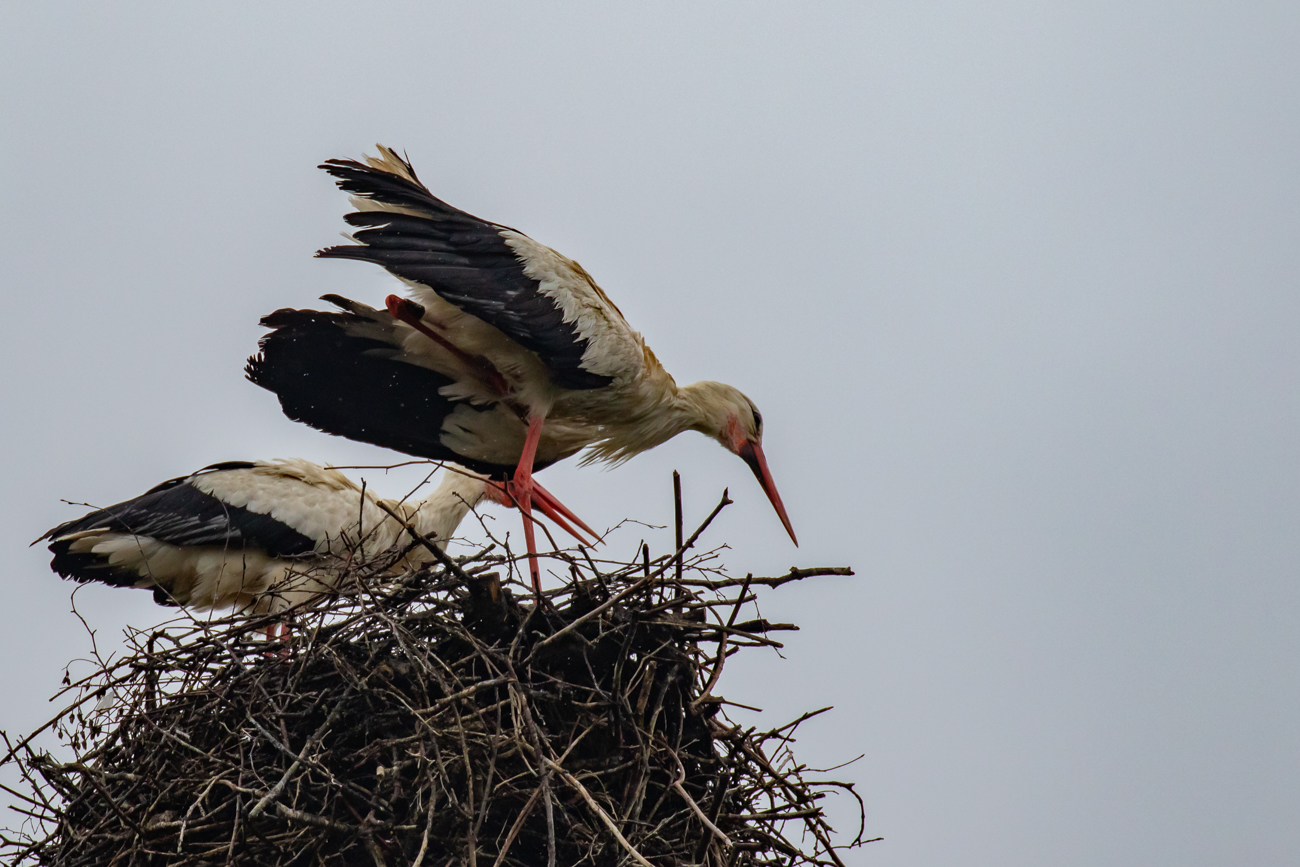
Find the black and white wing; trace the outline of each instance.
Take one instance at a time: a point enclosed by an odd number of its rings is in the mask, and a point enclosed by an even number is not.
[[[499,477],[514,469],[524,428],[516,415],[499,402],[481,405],[445,394],[455,384],[453,378],[425,366],[404,351],[396,322],[389,314],[346,299],[325,296],[345,310],[341,312],[281,309],[263,318],[261,324],[273,330],[261,339],[258,354],[249,359],[245,372],[250,381],[276,394],[287,417],[326,432],[428,459],[453,461],[475,471]],[[538,468],[550,462],[543,457]]]
[[[429,289],[441,299],[491,325],[540,358],[557,387],[574,390],[594,389],[637,376],[644,365],[642,341],[580,265],[514,230],[482,220],[436,198],[419,181],[409,163],[381,145],[381,156],[364,162],[331,160],[322,165],[362,210],[346,215],[357,244],[334,246],[318,251],[321,257],[355,259],[379,264],[396,276]]]
[[[55,555],[52,568],[62,576],[79,580],[107,580],[105,575],[86,573],[87,569],[112,571],[110,564],[97,562],[93,554],[79,555],[68,550],[68,540],[95,531],[126,536],[145,537],[178,547],[216,546],[238,551],[252,546],[273,557],[286,557],[311,553],[317,542],[287,523],[268,514],[230,503],[201,489],[198,483],[207,475],[254,468],[255,464],[248,462],[226,462],[207,467],[195,474],[166,481],[135,498],[88,514],[53,528],[37,541],[48,540]],[[134,583],[139,576],[132,572],[128,583]]]
[[[246,569],[259,573],[280,558],[309,554],[318,546],[315,540],[274,516],[223,499],[219,494],[201,489],[204,481],[247,472],[256,465],[244,461],[214,465],[189,476],[169,480],[130,500],[88,514],[50,530],[39,541],[50,541],[51,567],[60,576],[82,582],[95,581],[118,587],[153,588],[155,602],[166,605],[197,603],[211,606],[224,597],[235,598],[242,588]]]

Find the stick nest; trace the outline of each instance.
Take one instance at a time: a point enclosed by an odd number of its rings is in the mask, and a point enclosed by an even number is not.
[[[771,634],[794,626],[738,617],[757,588],[848,569],[795,570],[775,578],[728,578],[715,566],[716,552],[688,555],[699,530],[671,556],[618,565],[557,553],[573,580],[538,600],[516,583],[509,549],[491,548],[380,581],[382,564],[352,563],[338,594],[297,613],[288,639],[272,644],[259,637],[270,621],[241,618],[176,624],[130,635],[128,653],[63,689],[78,700],[50,722],[76,757],[68,763],[6,737],[7,763],[22,779],[6,789],[27,815],[20,829],[0,836],[0,858],[13,865],[475,865],[841,865],[840,850],[863,843],[862,834],[837,842],[822,807],[826,795],[854,789],[796,762],[790,750],[797,721],[766,732],[732,723],[714,692],[724,661],[739,650],[780,645]]]

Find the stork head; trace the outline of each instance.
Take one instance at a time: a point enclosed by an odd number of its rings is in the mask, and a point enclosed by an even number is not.
[[[762,416],[751,400],[734,387],[718,382],[699,382],[682,389],[698,418],[692,428],[711,437],[728,450],[741,457],[752,470],[776,511],[782,523],[796,546],[798,542],[768,467],[762,447]]]

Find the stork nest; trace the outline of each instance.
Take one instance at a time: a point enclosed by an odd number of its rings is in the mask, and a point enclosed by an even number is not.
[[[0,838],[0,858],[13,865],[476,865],[818,865],[842,865],[840,851],[864,843],[861,824],[852,839],[836,839],[822,807],[826,795],[854,788],[798,763],[790,751],[795,727],[818,711],[766,732],[732,723],[715,691],[724,661],[742,648],[781,647],[771,634],[794,626],[738,617],[758,586],[773,587],[815,575],[852,574],[848,569],[793,570],[775,578],[729,578],[716,566],[716,553],[688,553],[708,521],[671,555],[618,565],[557,553],[573,580],[538,599],[518,584],[509,550],[494,546],[467,558],[447,558],[396,579],[377,580],[378,564],[353,564],[338,594],[296,613],[287,639],[269,643],[260,636],[269,619],[190,620],[129,636],[129,652],[62,690],[77,700],[43,728],[58,730],[75,760],[60,761],[27,740],[6,743],[5,764],[18,770],[22,782],[5,787],[27,818]]]

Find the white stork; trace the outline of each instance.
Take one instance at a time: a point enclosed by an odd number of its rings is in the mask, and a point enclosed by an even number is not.
[[[404,525],[388,513],[398,515],[410,528],[442,547],[469,511],[485,499],[509,505],[502,487],[482,476],[448,467],[438,488],[423,501],[382,500],[338,471],[298,459],[272,462],[225,462],[162,483],[140,496],[55,527],[36,541],[50,541],[51,569],[65,578],[153,590],[156,603],[201,609],[233,608],[251,613],[279,613],[333,588],[342,572],[337,568],[352,558],[392,558],[391,571],[428,561],[433,556],[421,545],[413,545]]]
[[[319,257],[355,259],[379,264],[405,283],[414,301],[389,296],[385,312],[336,296],[323,296],[344,312],[279,309],[262,320],[271,329],[245,369],[250,380],[276,393],[287,416],[325,431],[424,457],[454,461],[505,482],[522,513],[534,586],[541,589],[530,506],[561,514],[588,529],[533,480],[533,472],[588,448],[583,464],[598,460],[614,465],[690,429],[706,434],[749,464],[793,541],[798,542],[763,456],[761,416],[752,401],[732,386],[711,381],[680,387],[581,265],[515,230],[474,217],[433,197],[404,158],[380,145],[380,155],[364,161],[330,160],[323,165],[358,210],[345,216],[356,243],[322,249]]]

